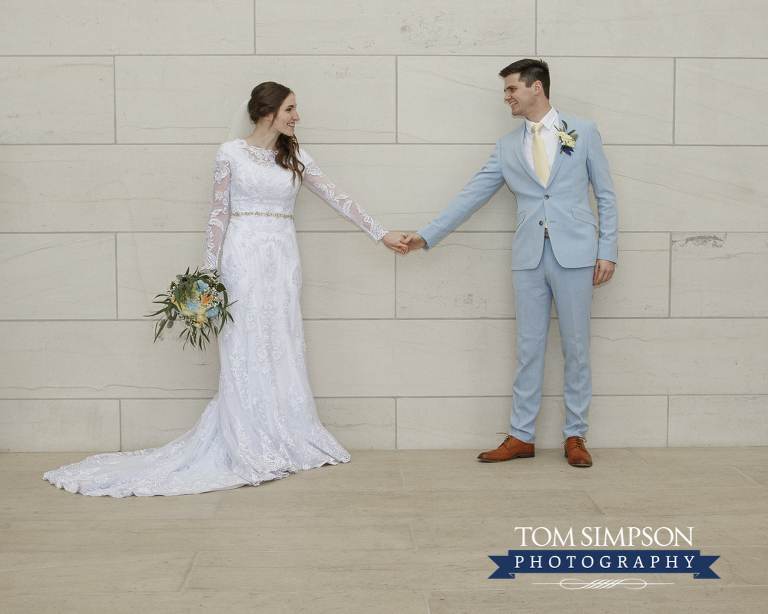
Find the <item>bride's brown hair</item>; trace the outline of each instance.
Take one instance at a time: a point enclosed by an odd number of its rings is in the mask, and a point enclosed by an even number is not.
[[[251,120],[255,124],[261,119],[278,112],[286,98],[293,93],[289,88],[275,82],[265,82],[256,86],[252,91],[250,100],[248,104],[248,110]],[[281,133],[277,140],[277,152],[275,160],[279,166],[292,172],[294,181],[298,178],[301,183],[304,165],[298,158],[297,153],[300,146],[295,135],[290,137]]]

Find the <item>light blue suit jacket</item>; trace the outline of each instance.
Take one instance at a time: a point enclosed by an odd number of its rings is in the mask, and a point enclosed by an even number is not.
[[[579,135],[571,155],[561,152],[559,143],[547,186],[543,186],[527,160],[523,148],[524,124],[498,141],[495,150],[486,164],[448,204],[441,213],[418,233],[427,241],[427,250],[441,240],[465,221],[491,198],[505,182],[516,195],[517,203],[516,231],[513,243],[513,270],[524,270],[536,268],[543,252],[544,222],[546,217],[553,252],[559,264],[565,268],[593,267],[597,258],[617,262],[618,216],[613,184],[597,127],[593,121],[560,113],[560,122],[564,122]],[[592,213],[589,198],[590,181],[596,195],[599,220],[599,238],[596,230],[598,225]]]

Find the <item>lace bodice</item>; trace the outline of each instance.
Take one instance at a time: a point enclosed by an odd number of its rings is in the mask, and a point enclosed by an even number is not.
[[[242,138],[222,144],[217,153],[213,176],[212,203],[207,229],[203,269],[217,270],[219,254],[231,212],[256,212],[292,215],[300,183],[293,180],[292,172],[279,166],[275,161],[276,152],[250,146]],[[304,165],[302,183],[320,197],[342,216],[356,225],[378,243],[387,231],[366,212],[361,206],[340,190],[328,179],[304,150],[299,150],[299,158]]]

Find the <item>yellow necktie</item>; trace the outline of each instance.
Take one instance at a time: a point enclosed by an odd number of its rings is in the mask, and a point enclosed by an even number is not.
[[[539,132],[543,127],[543,123],[536,123],[532,125],[533,135],[533,142],[532,147],[535,173],[542,183],[546,188],[550,173],[548,158],[545,145],[542,137]]]

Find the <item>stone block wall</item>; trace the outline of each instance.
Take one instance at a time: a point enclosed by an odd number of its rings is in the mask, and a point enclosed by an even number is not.
[[[152,345],[152,322],[142,317],[176,272],[201,262],[213,157],[239,104],[260,81],[277,80],[294,89],[302,118],[297,136],[325,172],[389,229],[416,230],[430,220],[484,163],[498,138],[520,125],[503,102],[498,70],[520,57],[542,57],[551,64],[553,106],[597,121],[613,173],[620,210],[620,260],[614,280],[595,291],[593,333],[594,398],[589,439],[593,447],[763,445],[768,424],[768,164],[768,6],[761,0],[645,0],[631,4],[614,0],[355,1],[169,0],[31,0],[0,5],[0,255],[7,296],[0,314],[0,451],[110,451],[161,445],[192,426],[217,387],[217,350],[199,355],[169,338]],[[349,449],[490,448],[507,427],[515,360],[515,321],[510,266],[516,202],[506,186],[464,225],[431,251],[399,257],[372,242],[305,189],[295,208],[305,279],[303,300],[310,374],[322,420]],[[558,330],[553,321],[537,444],[558,447],[564,413]]]

